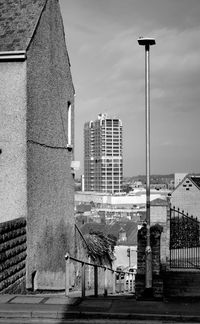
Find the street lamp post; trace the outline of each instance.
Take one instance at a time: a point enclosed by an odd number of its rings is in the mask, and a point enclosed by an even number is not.
[[[155,39],[151,38],[144,38],[142,37],[138,39],[139,45],[145,46],[145,121],[146,155],[146,216],[147,230],[146,251],[145,249],[146,257],[146,267],[145,286],[148,290],[152,288],[152,254],[150,242],[150,63],[149,65],[150,59],[150,46],[155,44]]]

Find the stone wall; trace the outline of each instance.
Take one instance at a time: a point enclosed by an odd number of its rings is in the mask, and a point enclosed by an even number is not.
[[[26,257],[26,222],[25,218],[19,218],[14,220],[5,222],[0,224],[0,293],[19,293],[25,291]]]
[[[162,230],[162,226],[158,224],[152,226],[150,230],[151,235],[150,235],[152,254],[152,298],[159,299],[163,297],[163,283],[162,278],[160,272],[161,268],[160,263],[160,238]],[[145,276],[146,260],[145,256],[146,242],[146,226],[143,226],[138,232],[138,250],[137,269],[137,273],[135,279],[135,288],[136,298],[139,299],[145,298],[146,289],[145,288]]]

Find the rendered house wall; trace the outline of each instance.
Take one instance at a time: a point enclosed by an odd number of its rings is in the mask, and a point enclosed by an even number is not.
[[[0,117],[0,148],[2,151],[0,155],[0,219],[1,223],[21,217],[26,217],[27,213],[26,188],[26,109],[26,62],[0,62]]]
[[[26,227],[27,205],[27,183],[26,160],[26,62],[12,62],[0,61],[0,147],[1,151],[0,158],[0,251],[0,293],[19,293],[23,291],[25,285],[26,251]]]
[[[74,92],[65,42],[62,21],[57,1],[49,0],[44,10],[27,54],[27,98],[28,102],[27,115],[27,136],[28,140],[27,159],[28,191],[28,212],[27,227],[28,231],[27,270],[27,288],[42,289],[64,289],[64,279],[65,263],[64,256],[67,251],[73,255],[74,245],[74,183],[71,171],[71,162],[73,158],[73,151],[67,150],[67,111],[68,101],[72,106],[72,145],[74,141]]]

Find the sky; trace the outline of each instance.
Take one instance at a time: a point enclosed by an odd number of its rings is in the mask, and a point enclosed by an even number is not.
[[[65,30],[66,42],[70,60],[72,77],[76,93],[75,102],[75,160],[81,161],[81,165],[78,176],[84,172],[83,157],[83,128],[86,121],[95,120],[99,113],[107,113],[110,117],[121,118],[123,125],[123,154],[124,176],[130,176],[145,174],[145,106],[144,67],[145,52],[143,47],[138,45],[137,39],[141,36],[155,38],[157,44],[150,48],[150,110],[151,120],[150,134],[151,142],[150,146],[151,174],[165,174],[179,172],[200,172],[200,48],[200,0],[60,0],[61,11]]]

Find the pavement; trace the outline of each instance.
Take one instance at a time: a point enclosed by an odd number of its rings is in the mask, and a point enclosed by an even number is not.
[[[66,297],[62,294],[52,295],[48,294],[26,295],[6,295],[0,295],[0,323],[22,324],[23,323],[53,323],[57,324],[66,323],[121,323],[178,323],[200,323],[200,299],[153,301],[154,300],[139,301],[135,299],[134,295],[110,295],[106,297],[102,296],[95,297],[88,295],[83,299],[75,295],[70,297]]]

